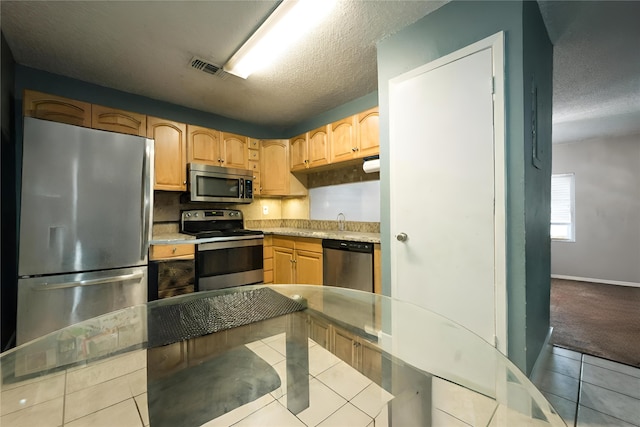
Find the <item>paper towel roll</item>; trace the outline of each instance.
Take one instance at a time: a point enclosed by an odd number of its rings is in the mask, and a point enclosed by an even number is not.
[[[378,172],[380,171],[380,162],[379,158],[374,160],[369,160],[364,162],[363,165],[363,169],[365,173],[369,173]]]

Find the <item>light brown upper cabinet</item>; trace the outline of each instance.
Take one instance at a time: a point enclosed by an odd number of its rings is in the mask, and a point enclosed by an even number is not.
[[[222,136],[220,131],[215,130],[193,125],[187,125],[187,163],[198,163],[218,166],[222,166],[222,161],[223,157],[221,140]]]
[[[356,157],[364,157],[379,154],[379,111],[378,107],[374,107],[357,115],[357,127],[356,131],[357,137],[357,146]]]
[[[289,142],[290,146],[290,167],[291,171],[305,170],[308,166],[308,159],[307,155],[308,147],[308,133],[304,133],[304,134],[291,138]]]
[[[245,136],[240,135],[227,132],[222,132],[223,151],[222,164],[225,167],[231,168],[246,169],[248,168],[248,152],[249,138]]]
[[[155,171],[154,190],[186,191],[186,165],[187,161],[186,146],[186,124],[171,121],[149,116],[147,118],[147,137],[155,139]]]
[[[329,138],[329,125],[323,126],[308,132],[308,162],[307,164],[309,168],[325,165],[329,163],[329,153],[330,149]]]
[[[23,115],[26,117],[31,117],[86,127],[91,127],[91,104],[84,102],[30,90],[24,90],[23,95]]]
[[[289,148],[288,141],[284,140],[263,140],[260,165],[261,175],[261,195],[284,195],[288,193],[289,183]]]
[[[330,136],[331,146],[331,163],[350,160],[357,157],[356,155],[357,149],[357,139],[355,130],[356,126],[356,116],[351,116],[344,119],[338,120],[330,125],[331,132]]]
[[[291,158],[291,171],[297,171],[320,166],[325,165],[329,163],[329,125],[325,125],[299,136],[295,137],[290,140]]]
[[[283,196],[294,195],[303,195],[308,193],[302,182],[290,172],[289,149],[289,140],[263,140],[261,146],[260,162],[261,182],[261,195]]]
[[[91,110],[91,127],[95,129],[105,130],[109,131],[140,136],[146,136],[147,132],[146,125],[146,115],[93,104]]]

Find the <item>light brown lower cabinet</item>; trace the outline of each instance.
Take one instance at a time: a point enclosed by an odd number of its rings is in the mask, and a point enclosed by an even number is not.
[[[332,324],[317,316],[309,315],[309,337],[323,347],[379,385],[381,384],[382,372],[382,352],[376,345],[361,337],[347,330]]]
[[[305,284],[322,285],[323,281],[322,272],[323,265],[322,244],[321,239],[306,238],[283,236],[273,236],[273,284]]]

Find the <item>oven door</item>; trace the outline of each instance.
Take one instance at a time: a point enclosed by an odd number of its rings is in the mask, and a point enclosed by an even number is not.
[[[199,291],[212,290],[263,282],[263,237],[233,238],[222,241],[198,244],[197,248],[196,265],[197,287]]]

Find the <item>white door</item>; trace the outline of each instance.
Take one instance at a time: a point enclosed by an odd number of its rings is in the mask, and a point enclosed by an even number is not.
[[[496,54],[493,40],[479,47],[481,42],[392,80],[390,86],[390,194],[392,294],[397,299],[412,302],[448,318],[477,334],[493,346],[499,334],[504,353],[507,347],[501,334],[506,333],[506,307],[496,305],[497,295],[504,296],[504,212],[503,178],[504,170],[503,147],[496,147],[494,136],[494,117],[493,82]],[[497,209],[494,202],[501,197]],[[494,215],[495,208],[502,212]]]

